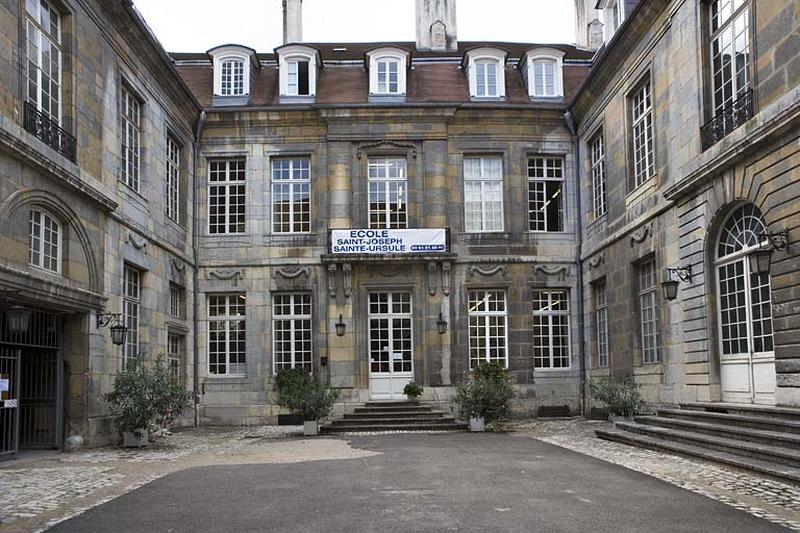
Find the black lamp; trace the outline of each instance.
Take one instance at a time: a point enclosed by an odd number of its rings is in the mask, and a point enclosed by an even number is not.
[[[436,323],[438,332],[440,335],[444,335],[447,331],[448,323],[443,317],[443,315],[440,311],[439,316],[439,317]]]
[[[760,246],[748,254],[748,258],[751,272],[757,274],[769,274],[771,266],[772,257],[775,250],[782,251],[788,248],[788,230],[783,230],[776,232],[763,231],[760,235]]]
[[[680,281],[691,282],[692,278],[692,265],[687,265],[686,267],[674,268],[667,268],[667,279],[662,282],[662,287],[663,295],[666,300],[672,301],[676,299]]]
[[[343,321],[343,318],[341,314],[340,315],[339,320],[335,325],[336,336],[341,337],[345,335],[346,331],[346,325]]]
[[[6,320],[9,333],[20,334],[27,333],[29,328],[32,314],[31,310],[21,306],[15,305],[8,308],[6,312]]]
[[[97,313],[97,328],[99,329],[108,326],[113,319],[114,324],[109,327],[111,338],[113,344],[119,346],[125,343],[126,336],[129,328],[122,324],[122,317],[121,313],[105,314],[107,313]]]

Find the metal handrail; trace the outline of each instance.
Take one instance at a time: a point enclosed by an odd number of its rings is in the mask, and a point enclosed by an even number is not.
[[[70,160],[76,162],[76,138],[59,126],[55,120],[46,114],[39,111],[34,103],[26,101],[24,104],[24,126],[27,131]]]

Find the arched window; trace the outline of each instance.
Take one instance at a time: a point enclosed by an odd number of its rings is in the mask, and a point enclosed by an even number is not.
[[[762,235],[766,232],[766,228],[761,211],[753,204],[745,204],[737,209],[730,215],[721,232],[717,252],[717,258],[721,259],[736,253],[751,249],[759,246],[763,240]]]
[[[243,59],[236,58],[221,60],[220,94],[224,96],[240,96],[245,94],[244,80],[245,64]]]
[[[55,273],[60,273],[61,269],[60,259],[62,234],[60,224],[52,217],[46,213],[38,210],[31,210],[29,217],[29,239],[30,265]]]

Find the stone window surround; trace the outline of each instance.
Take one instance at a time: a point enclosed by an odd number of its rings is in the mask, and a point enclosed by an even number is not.
[[[282,153],[280,154],[272,154],[268,157],[269,187],[270,200],[269,205],[269,215],[270,219],[269,228],[269,234],[276,236],[303,236],[311,234],[313,229],[314,214],[314,207],[313,196],[315,180],[314,177],[314,164],[311,154]],[[276,183],[291,185],[295,185],[308,184],[308,230],[296,231],[293,229],[286,231],[277,231],[274,217],[275,211],[275,187]],[[307,160],[309,167],[309,176],[307,180],[292,179],[286,180],[274,180],[274,170],[273,165],[278,161],[297,161],[299,160]],[[289,225],[294,226],[295,222],[294,218],[290,217]],[[295,193],[292,187],[290,195],[294,198]],[[297,215],[297,212],[291,211],[292,215]],[[292,171],[296,170],[292,163]]]
[[[62,275],[64,253],[64,243],[66,240],[64,235],[65,225],[55,216],[49,212],[37,206],[32,206],[29,212],[29,229],[28,233],[29,253],[29,265],[35,268],[54,275]],[[50,243],[46,240],[47,220],[50,220],[50,225],[55,227],[55,257],[48,256],[45,252],[46,246]],[[35,213],[39,215],[38,229],[34,235],[33,231],[33,218]],[[55,262],[56,268],[52,269],[44,265],[48,259]],[[35,252],[39,259],[34,260],[33,256]],[[34,244],[34,240],[38,241],[38,244]]]
[[[272,335],[271,352],[272,374],[277,376],[278,366],[276,358],[278,353],[277,345],[278,341],[277,328],[279,322],[287,322],[290,326],[289,330],[283,330],[289,333],[291,346],[289,352],[285,354],[290,356],[291,360],[286,368],[303,368],[304,364],[308,366],[309,372],[313,374],[314,360],[315,356],[314,347],[314,300],[313,293],[308,291],[295,291],[291,292],[279,291],[270,291],[270,331]],[[307,354],[308,360],[297,361],[298,353],[296,347],[298,326],[300,322],[300,331],[308,335],[309,350]],[[289,298],[290,313],[280,315],[276,313],[279,297]],[[298,298],[307,297],[309,310],[307,314],[295,314],[296,306],[306,304],[298,302]],[[308,322],[308,327],[303,326],[303,322]]]
[[[466,317],[467,317],[466,331],[468,351],[467,355],[468,359],[468,368],[473,369],[473,358],[471,352],[473,341],[473,336],[470,330],[469,319],[474,316],[488,318],[486,323],[481,329],[484,331],[479,331],[479,339],[481,333],[486,334],[491,327],[489,319],[492,317],[501,317],[504,342],[504,355],[502,361],[504,368],[509,368],[509,354],[510,350],[509,341],[509,297],[507,288],[498,286],[491,288],[465,287],[466,296],[464,302],[467,307]],[[470,305],[471,293],[502,293],[503,297],[503,311],[470,311]],[[481,355],[478,359],[484,361],[490,362],[488,348],[489,346],[488,337],[483,337],[485,341],[485,353]]]
[[[225,240],[250,238],[250,222],[247,215],[252,212],[252,206],[250,205],[249,188],[249,181],[248,177],[252,175],[251,160],[248,153],[243,151],[224,151],[204,154],[203,158],[205,166],[205,183],[199,188],[206,197],[200,199],[205,202],[207,207],[203,212],[205,216],[202,227],[203,227],[201,236],[206,239],[221,239]],[[243,232],[235,233],[212,233],[210,230],[210,188],[211,184],[210,177],[211,161],[227,161],[238,160],[245,160],[245,166],[244,170],[245,174],[244,185],[245,183],[245,228]]]
[[[461,219],[463,224],[462,229],[465,234],[475,235],[476,234],[502,234],[506,232],[507,226],[506,220],[508,201],[506,194],[510,193],[510,189],[507,185],[508,166],[506,160],[505,153],[489,152],[471,152],[463,153],[460,163],[461,173],[461,191],[462,195],[461,200],[463,217]],[[494,230],[488,230],[484,229],[472,230],[467,230],[466,191],[466,170],[465,163],[467,159],[499,159],[501,163],[500,174],[500,180],[489,180],[485,178],[468,180],[481,182],[490,181],[499,181],[501,190],[500,192],[501,206],[501,228]],[[484,208],[484,204],[482,200],[481,205],[482,213]]]
[[[412,228],[420,227],[420,223],[426,217],[422,207],[422,197],[424,173],[421,168],[422,158],[417,156],[420,147],[414,144],[381,143],[375,146],[369,146],[358,149],[358,153],[353,163],[356,169],[357,179],[352,179],[352,219],[354,228],[369,228],[369,206],[368,202],[369,194],[368,164],[370,159],[385,157],[390,158],[405,158],[407,162],[406,169],[406,180],[407,188],[406,205],[407,227]]]
[[[533,366],[536,373],[566,371],[571,371],[573,366],[572,361],[573,350],[572,343],[573,312],[572,297],[572,291],[570,287],[557,285],[537,286],[532,289],[532,294],[537,292],[547,294],[550,301],[552,293],[565,293],[565,298],[563,301],[567,308],[566,310],[556,311],[539,311],[533,310],[531,315],[532,319],[531,328],[532,333],[535,327],[533,320],[536,317],[548,317],[548,342],[547,347],[550,350],[549,359],[550,366],[536,366],[536,358],[535,353],[532,353]],[[567,357],[570,365],[562,367],[556,367],[551,365],[555,359],[552,351],[555,345],[553,341],[552,332],[555,317],[565,317],[567,333],[566,343]],[[536,346],[535,333],[531,345],[534,350]]]
[[[118,181],[122,182],[129,190],[137,194],[146,202],[146,198],[140,192],[147,189],[147,183],[145,177],[147,173],[145,141],[147,134],[144,126],[147,122],[146,112],[147,108],[146,103],[142,96],[143,92],[134,85],[130,77],[123,75],[119,77],[119,86],[117,94],[118,112],[120,159],[120,164]],[[138,136],[136,140],[138,157],[135,176],[129,175],[125,167],[127,160],[123,149],[128,141],[126,126],[126,116],[123,111],[125,107],[126,95],[134,102],[138,104],[137,122]]]
[[[648,64],[628,79],[632,80],[621,93],[624,94],[626,124],[625,129],[626,165],[628,176],[626,201],[628,205],[635,202],[640,195],[656,186],[658,179],[658,171],[656,158],[658,146],[656,133],[657,129],[655,106],[656,95],[654,90],[656,86],[652,70],[652,64]],[[633,97],[645,84],[649,84],[650,110],[652,145],[653,173],[637,186],[636,183],[634,163],[634,143],[633,134],[634,122]]]
[[[530,228],[531,220],[530,198],[528,195],[528,207],[527,211],[528,219],[528,232],[533,234],[554,233],[563,233],[567,232],[567,221],[568,223],[567,211],[569,207],[567,197],[567,173],[566,154],[538,153],[533,154],[529,154],[527,158],[527,192],[530,196],[530,187],[532,183],[542,182],[547,183],[560,183],[561,214],[558,222],[561,226],[561,230],[548,230],[547,227],[551,222],[546,215],[543,220],[545,224],[545,229],[535,230]],[[560,163],[560,171],[561,175],[559,178],[545,177],[531,177],[531,162],[538,159],[546,161],[544,167],[545,171],[550,168],[548,160],[554,160]],[[546,187],[545,190],[545,200],[547,200],[546,195]]]

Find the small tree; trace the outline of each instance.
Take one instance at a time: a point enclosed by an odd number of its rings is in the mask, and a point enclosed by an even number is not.
[[[589,381],[587,385],[591,397],[603,403],[605,408],[611,415],[624,416],[628,417],[636,415],[643,409],[646,404],[641,395],[640,387],[631,377],[627,377],[614,380]]]
[[[487,423],[507,417],[510,401],[513,397],[513,389],[509,373],[501,364],[494,362],[481,364],[473,370],[466,382],[456,386],[456,390],[453,402],[457,407],[460,419],[483,418]]]
[[[277,404],[295,414],[302,417],[304,421],[313,421],[325,418],[329,415],[338,396],[338,391],[331,389],[329,385],[316,382],[307,371],[300,369],[284,369],[279,371],[276,377],[276,383],[278,391]]]

